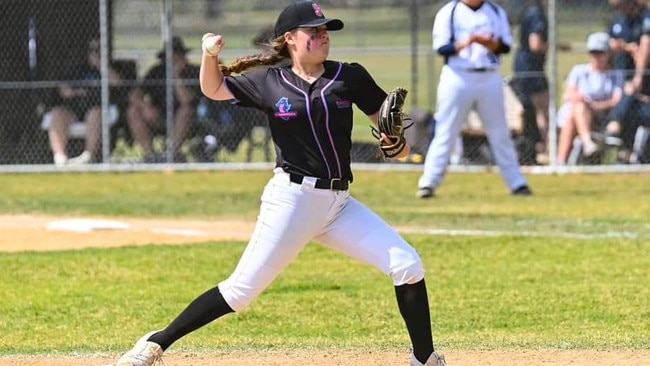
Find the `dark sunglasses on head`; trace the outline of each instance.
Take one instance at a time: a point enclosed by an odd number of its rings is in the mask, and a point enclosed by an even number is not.
[[[604,51],[590,51],[589,53],[592,55],[603,55],[607,53]]]

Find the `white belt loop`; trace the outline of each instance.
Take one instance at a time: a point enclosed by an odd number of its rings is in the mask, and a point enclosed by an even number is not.
[[[273,170],[273,171],[277,180],[278,178],[280,183],[281,181],[283,184],[290,185],[292,184],[290,180],[290,175],[283,170],[282,168],[278,167]]]
[[[317,179],[318,178],[306,176],[303,179],[301,186],[301,189],[307,191],[314,191]]]

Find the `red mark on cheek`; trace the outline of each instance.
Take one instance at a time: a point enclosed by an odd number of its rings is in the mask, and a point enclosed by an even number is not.
[[[306,47],[307,51],[311,51],[312,47],[316,48],[319,46],[320,42],[319,37],[318,39],[317,35],[311,35],[309,40],[307,41],[307,45]]]

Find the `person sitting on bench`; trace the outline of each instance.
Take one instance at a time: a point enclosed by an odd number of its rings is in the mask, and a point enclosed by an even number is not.
[[[69,164],[87,164],[94,161],[99,150],[102,129],[101,96],[99,83],[101,79],[100,64],[101,59],[100,52],[100,41],[96,38],[92,38],[88,43],[87,57],[84,61],[74,66],[67,75],[65,83],[59,89],[59,102],[49,111],[50,121],[48,132],[50,145],[53,155],[54,164],[58,166]],[[85,149],[79,156],[69,159],[67,154],[68,130],[72,124],[82,120],[85,124]],[[121,79],[118,72],[109,66],[109,83],[115,83]]]

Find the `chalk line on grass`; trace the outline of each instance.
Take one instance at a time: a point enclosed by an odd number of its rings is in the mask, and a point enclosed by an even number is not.
[[[609,231],[605,233],[595,233],[591,234],[583,233],[536,231],[520,231],[514,230],[510,231],[502,230],[482,230],[460,229],[435,229],[406,227],[398,230],[405,234],[414,234],[438,236],[464,236],[487,237],[515,236],[534,237],[551,237],[588,240],[601,239],[613,239],[617,238],[624,239],[637,239],[644,238],[646,235],[639,235],[638,233],[622,231]]]

